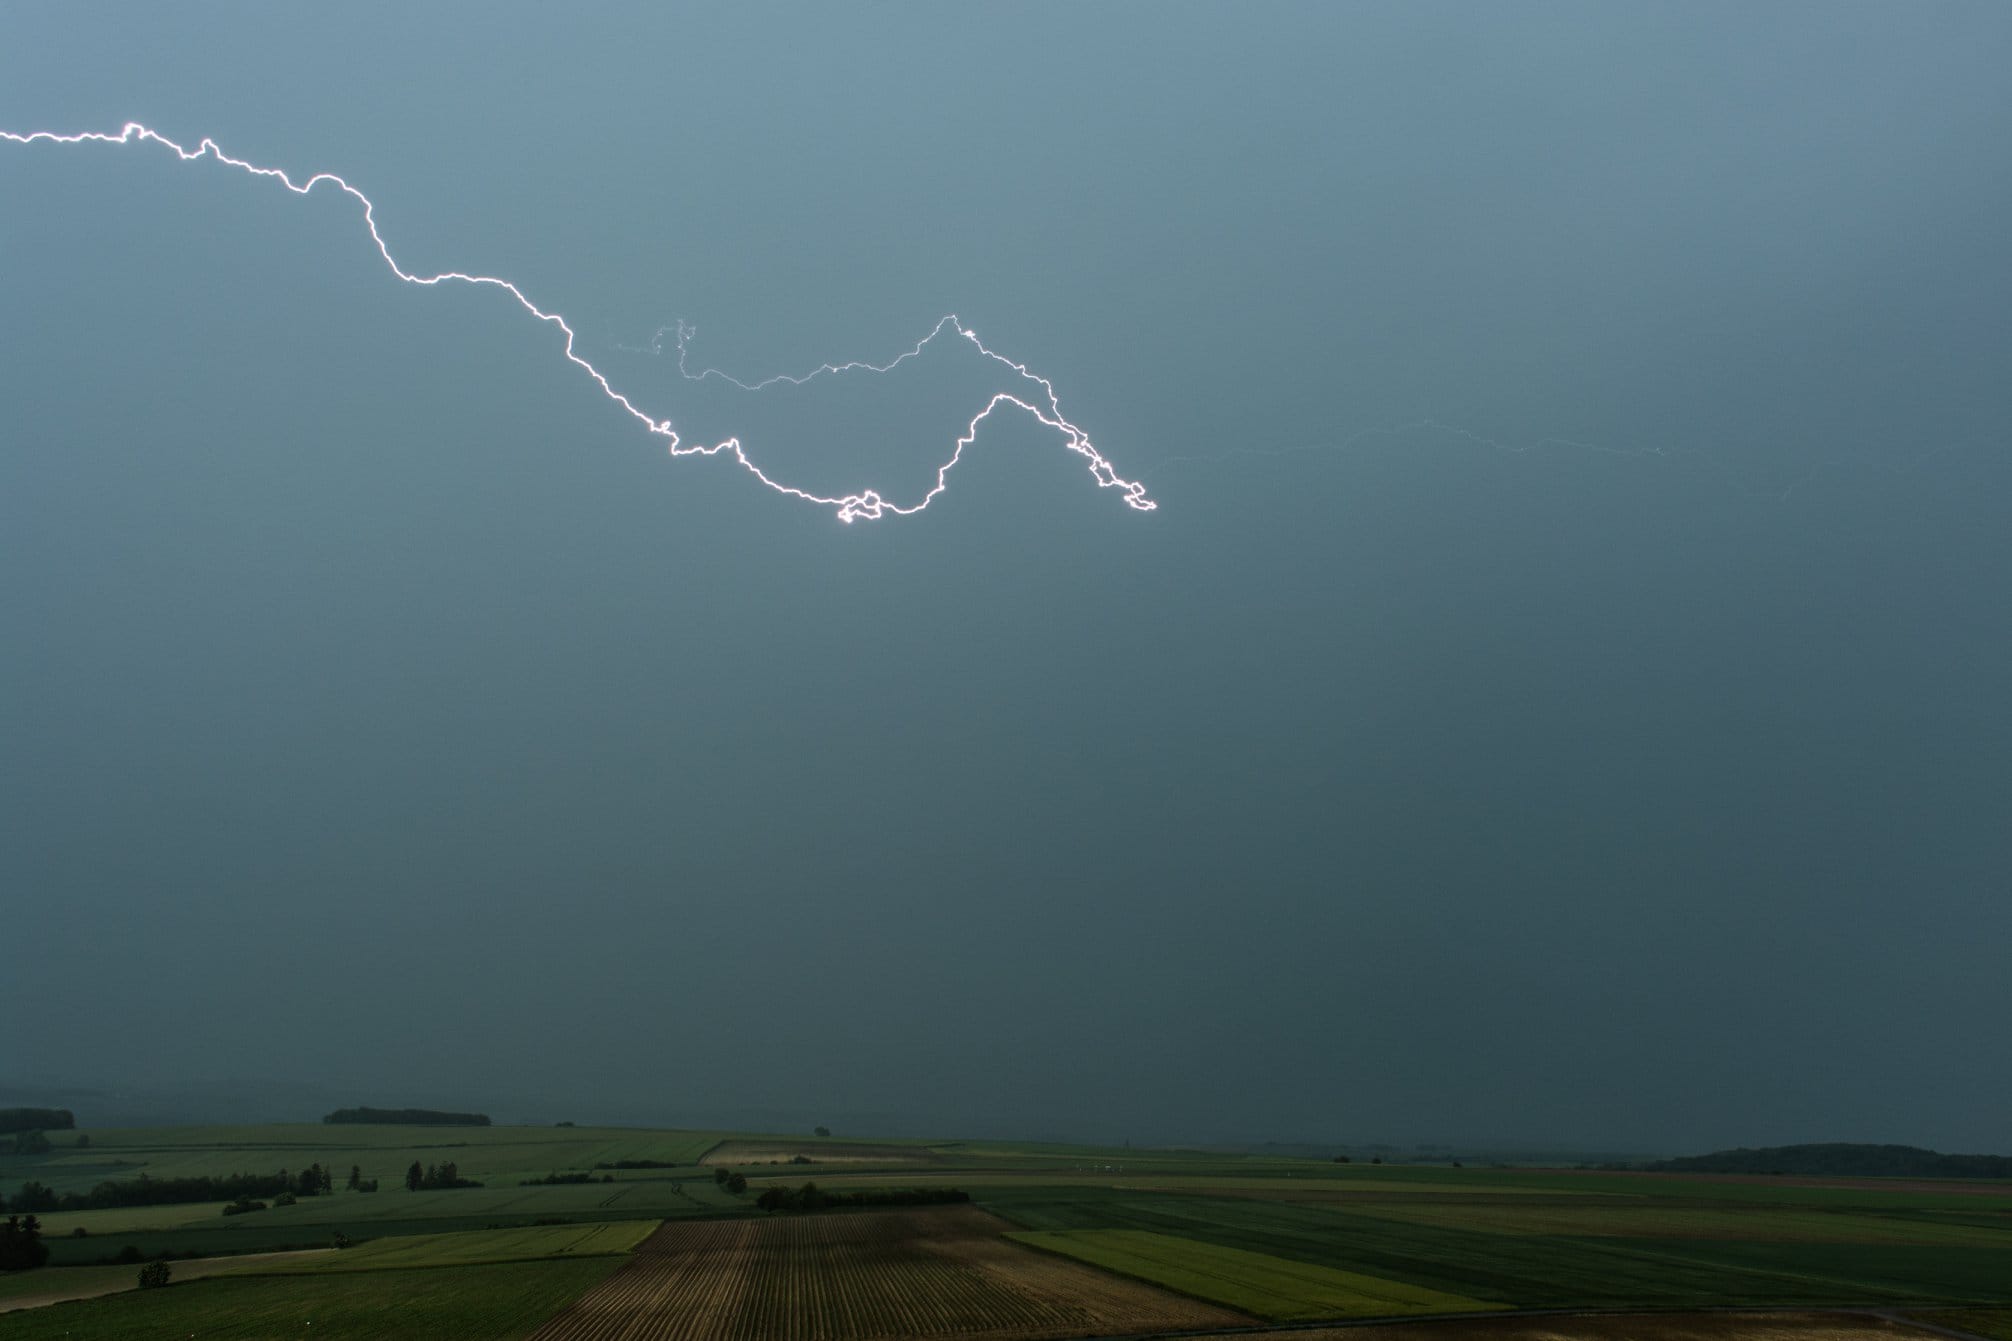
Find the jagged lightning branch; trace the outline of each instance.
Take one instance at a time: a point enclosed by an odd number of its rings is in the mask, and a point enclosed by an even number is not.
[[[1002,405],[1017,408],[1063,436],[1063,447],[1084,459],[1099,487],[1119,489],[1127,506],[1146,513],[1157,507],[1139,483],[1122,479],[1081,428],[1063,416],[1052,382],[990,348],[954,315],[945,316],[921,342],[884,365],[861,362],[826,364],[802,377],[780,376],[749,384],[710,369],[695,375],[684,370],[683,351],[690,328],[679,327],[680,371],[695,381],[718,376],[751,391],[782,381],[798,385],[820,376],[855,371],[882,373],[911,358],[949,330],[968,341],[986,358],[1003,366],[1040,393],[1031,400],[1000,390],[970,420],[947,459],[936,469],[934,483],[918,501],[907,505],[891,502],[878,490],[866,489],[840,496],[819,495],[768,476],[749,456],[736,437],[708,445],[684,442],[668,418],[656,419],[616,389],[601,371],[577,352],[575,330],[560,314],[536,306],[515,283],[498,277],[450,271],[426,276],[407,271],[397,263],[377,225],[374,202],[339,175],[323,172],[297,183],[284,170],[259,166],[227,154],[207,136],[192,150],[139,123],[129,121],[118,134],[0,131],[0,140],[25,145],[40,142],[63,145],[158,143],[187,163],[207,157],[256,177],[273,179],[295,194],[305,196],[325,181],[361,204],[365,226],[386,266],[402,282],[429,287],[451,282],[501,289],[537,320],[555,325],[564,335],[564,357],[589,375],[604,394],[651,433],[667,439],[671,456],[729,456],[770,490],[807,502],[833,508],[841,521],[875,520],[889,514],[906,516],[921,512],[947,488],[948,476],[977,437],[981,425]]]

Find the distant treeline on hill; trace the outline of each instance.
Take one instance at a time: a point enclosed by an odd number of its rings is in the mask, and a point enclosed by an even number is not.
[[[427,1125],[448,1126],[490,1126],[492,1120],[485,1114],[450,1112],[412,1108],[400,1109],[383,1109],[367,1107],[357,1107],[337,1110],[324,1116],[322,1121],[327,1124]]]
[[[1951,1155],[1916,1147],[1886,1144],[1823,1143],[1752,1149],[1742,1148],[1656,1162],[1640,1166],[1650,1171],[1776,1175],[1881,1176],[1945,1178],[2012,1178],[2012,1157],[1985,1155]]]
[[[73,1111],[65,1109],[13,1107],[0,1109],[0,1134],[42,1130],[71,1130],[76,1126]]]

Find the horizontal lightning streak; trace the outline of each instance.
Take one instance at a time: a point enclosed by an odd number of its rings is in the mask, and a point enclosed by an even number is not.
[[[1002,405],[1019,409],[1063,437],[1063,447],[1084,459],[1099,487],[1119,489],[1127,506],[1146,513],[1157,507],[1139,483],[1122,479],[1082,429],[1063,416],[1053,383],[1022,364],[990,349],[953,314],[944,317],[921,342],[884,365],[858,362],[825,365],[801,377],[780,376],[749,384],[710,369],[696,375],[685,371],[683,353],[690,329],[679,327],[679,370],[694,381],[716,376],[752,391],[783,381],[797,386],[823,375],[857,371],[882,373],[919,354],[948,330],[965,339],[986,358],[1000,364],[1027,385],[1030,399],[1002,390],[969,420],[947,459],[936,470],[934,483],[918,501],[905,505],[889,501],[879,490],[866,489],[840,496],[824,496],[782,482],[763,472],[734,437],[709,445],[683,442],[669,419],[654,418],[617,390],[600,370],[577,352],[575,330],[560,314],[538,307],[514,283],[498,277],[450,271],[426,276],[407,271],[396,262],[376,222],[374,201],[340,176],[324,171],[297,183],[284,170],[259,166],[227,154],[207,136],[192,150],[139,123],[129,121],[118,134],[0,131],[0,140],[25,145],[40,142],[61,145],[158,143],[187,163],[207,157],[248,174],[275,181],[302,197],[325,182],[358,201],[370,236],[386,266],[402,282],[429,287],[451,282],[503,290],[535,319],[554,325],[564,334],[564,357],[591,377],[601,392],[651,433],[667,439],[670,456],[729,456],[771,491],[834,510],[844,522],[918,514],[947,489],[949,473],[975,441],[981,425]]]

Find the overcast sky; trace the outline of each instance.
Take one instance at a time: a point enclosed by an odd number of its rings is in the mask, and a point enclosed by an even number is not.
[[[848,527],[719,461],[675,460],[560,356],[559,338],[494,291],[400,286],[372,250],[355,206],[141,148],[0,146],[0,1002],[0,1072],[32,1085],[312,1082],[349,1102],[475,1105],[504,1116],[708,1123],[751,1113],[944,1134],[1573,1143],[1668,1151],[1831,1138],[2007,1152],[2012,842],[2012,443],[2012,7],[1826,3],[601,7],[7,5],[0,129],[114,130],[130,119],[300,174],[336,170],[367,192],[402,264],[506,275],[578,328],[582,350],[643,406],[808,486],[913,499],[997,379],[954,339],[891,374],[756,392],[683,381],[660,327],[692,323],[691,361],[749,380],[901,352],[950,312],[1054,382],[1066,412],[1161,508],[1133,512],[1028,417],[997,415],[926,514]]]

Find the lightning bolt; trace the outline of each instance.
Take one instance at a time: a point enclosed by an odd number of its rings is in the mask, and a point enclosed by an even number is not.
[[[534,318],[564,333],[563,356],[583,371],[607,398],[653,435],[666,439],[671,457],[728,457],[771,491],[832,510],[842,522],[919,514],[947,489],[949,475],[976,439],[983,423],[1004,406],[1020,410],[1061,436],[1063,448],[1083,459],[1098,487],[1118,489],[1126,505],[1144,513],[1157,508],[1141,484],[1121,478],[1084,430],[1063,416],[1052,381],[990,348],[954,314],[943,317],[926,337],[888,363],[827,363],[803,376],[778,376],[754,383],[742,382],[710,369],[694,375],[685,369],[683,355],[690,328],[679,327],[679,368],[691,381],[719,377],[750,391],[784,381],[798,386],[817,377],[855,372],[883,373],[916,356],[947,332],[968,341],[985,357],[1012,373],[1022,394],[999,390],[970,420],[935,473],[933,484],[913,503],[901,504],[872,488],[834,497],[813,493],[769,476],[748,454],[737,437],[710,444],[684,442],[668,418],[654,418],[613,386],[608,377],[578,352],[576,332],[561,314],[537,306],[515,283],[500,277],[449,271],[423,276],[399,266],[378,226],[374,201],[342,177],[323,171],[298,182],[282,169],[266,167],[229,155],[207,136],[193,150],[138,122],[128,122],[117,134],[0,131],[0,139],[14,144],[107,145],[159,144],[186,163],[208,158],[252,176],[274,181],[300,197],[326,182],[361,205],[363,223],[382,260],[399,281],[425,287],[453,283],[501,290]]]

